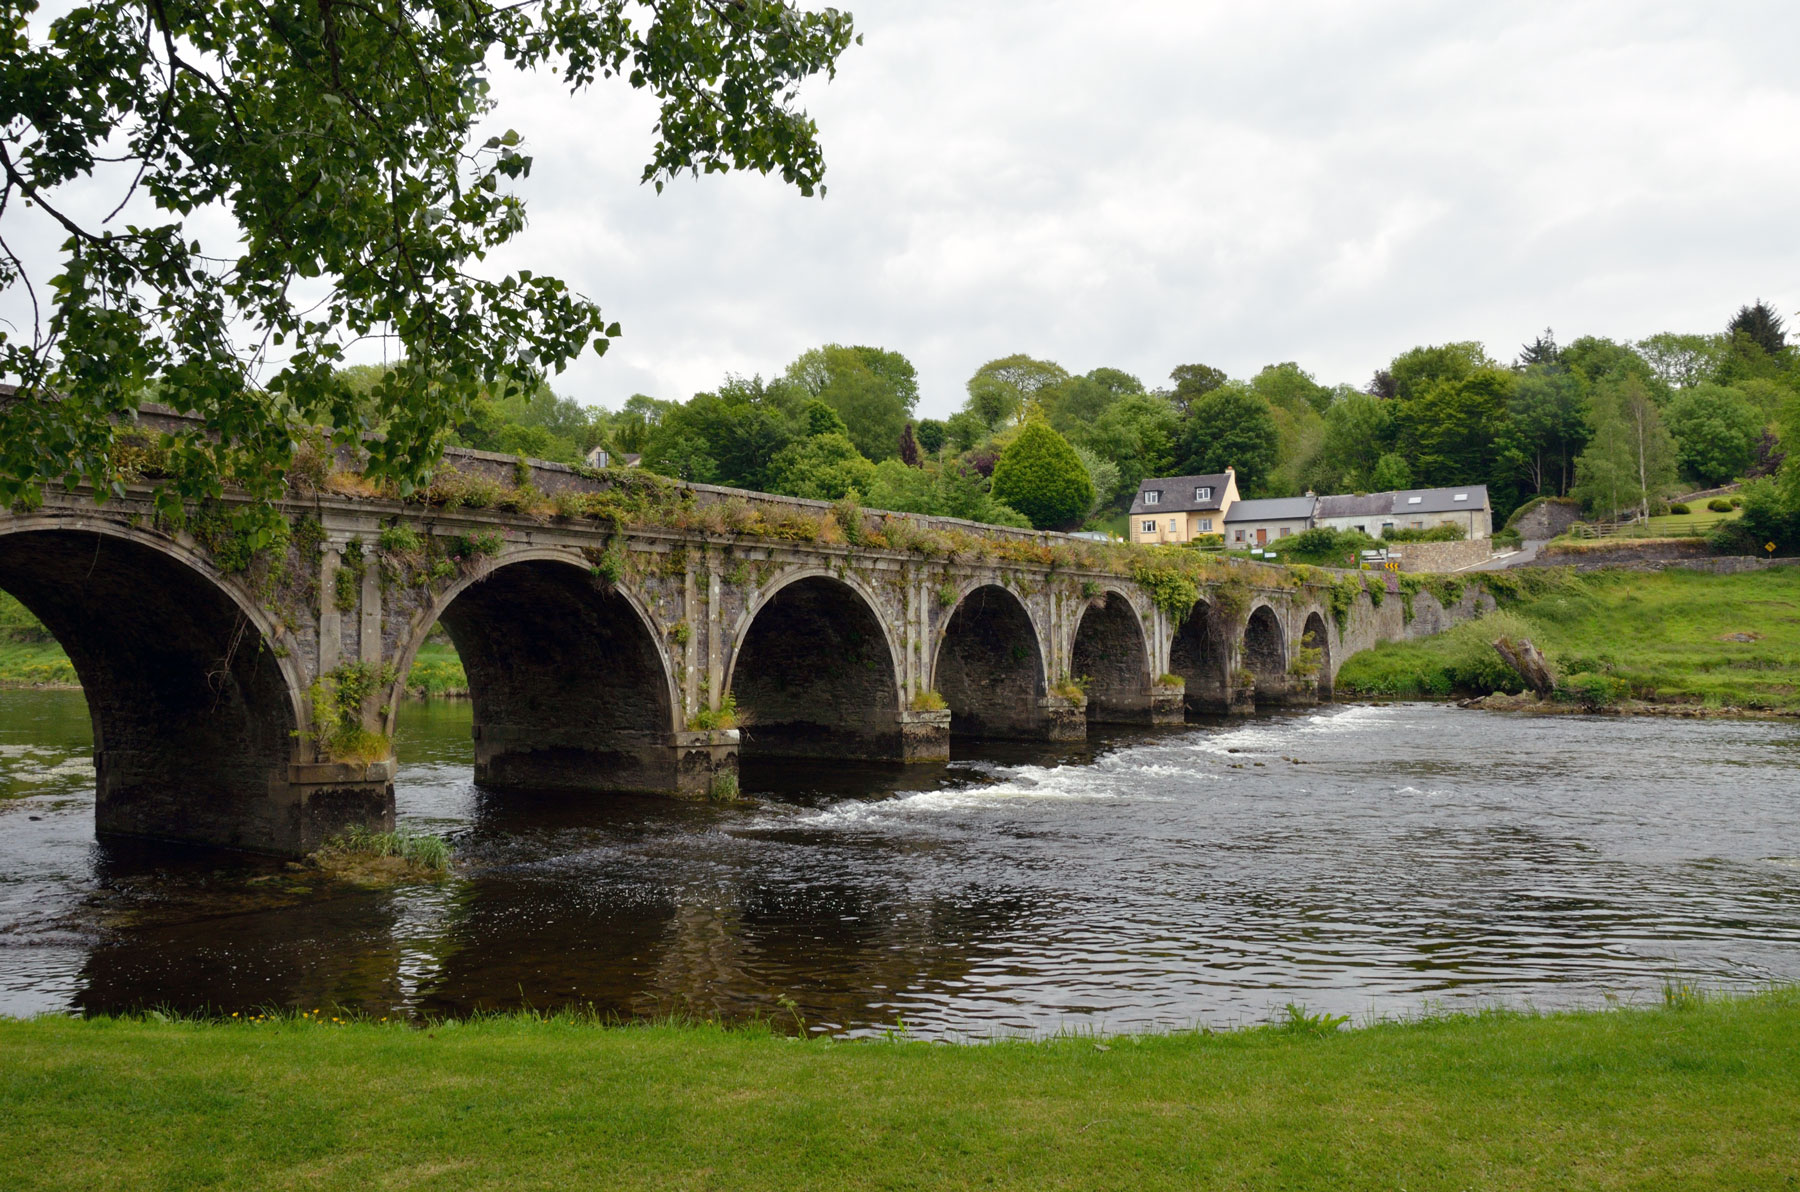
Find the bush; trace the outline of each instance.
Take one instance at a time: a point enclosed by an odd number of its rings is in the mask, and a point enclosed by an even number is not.
[[[1046,423],[1033,421],[1005,449],[994,468],[991,487],[992,498],[1023,515],[1036,529],[1048,529],[1075,524],[1091,509],[1094,493],[1089,473],[1066,439]]]
[[[1690,507],[1686,504],[1681,502],[1675,502],[1668,505],[1668,513],[1672,515],[1688,515],[1691,511]]]
[[[1727,513],[1731,511],[1733,507],[1730,501],[1723,498],[1713,498],[1707,502],[1707,509],[1712,512]]]
[[[1733,495],[1729,500],[1730,506],[1734,509],[1743,507],[1744,501],[1742,497]]]
[[[1432,542],[1459,541],[1468,537],[1464,526],[1453,524],[1443,524],[1425,529],[1414,529],[1388,528],[1383,531],[1383,540],[1390,542]]]
[[[1624,680],[1608,675],[1591,672],[1580,672],[1569,676],[1558,684],[1556,691],[1557,698],[1579,704],[1589,710],[1598,710],[1616,704],[1629,696],[1629,685]]]

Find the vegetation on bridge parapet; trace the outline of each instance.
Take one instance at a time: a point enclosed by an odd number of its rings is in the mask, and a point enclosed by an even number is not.
[[[334,761],[367,763],[386,759],[391,754],[391,741],[386,735],[368,730],[364,722],[364,710],[374,698],[391,687],[397,676],[394,666],[357,662],[342,665],[324,674],[312,684],[309,692],[315,745],[324,756]]]

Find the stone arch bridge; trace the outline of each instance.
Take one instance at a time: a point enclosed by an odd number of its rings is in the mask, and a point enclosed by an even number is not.
[[[1328,699],[1342,660],[1377,640],[1434,632],[1475,602],[1473,594],[1449,611],[1422,595],[1409,622],[1399,605],[1358,594],[1340,628],[1330,610],[1328,581],[1294,582],[1277,569],[1243,566],[1241,580],[1203,586],[1190,613],[1173,617],[1130,577],[1058,558],[1058,547],[1093,548],[1066,537],[898,515],[850,515],[823,504],[699,486],[673,486],[682,519],[595,518],[578,511],[625,483],[571,468],[455,451],[447,461],[464,486],[429,504],[362,495],[353,480],[294,497],[284,510],[293,534],[277,548],[251,553],[214,511],[175,529],[159,526],[144,488],[96,506],[88,495],[49,493],[40,508],[0,513],[0,585],[40,618],[69,653],[94,719],[98,830],[289,854],[305,852],[348,825],[393,825],[393,724],[408,668],[433,627],[442,624],[462,657],[472,692],[477,781],[494,788],[700,793],[732,785],[740,754],[912,762],[947,759],[952,736],[1059,740],[1084,736],[1090,723],[1178,724],[1187,716]],[[916,531],[951,535],[964,548],[930,555],[905,544]]]

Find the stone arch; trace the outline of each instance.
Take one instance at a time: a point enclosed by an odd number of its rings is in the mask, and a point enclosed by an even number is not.
[[[1185,681],[1185,709],[1193,714],[1220,713],[1228,711],[1230,700],[1229,670],[1231,649],[1227,639],[1224,619],[1211,603],[1201,599],[1178,625],[1170,646],[1169,671]]]
[[[1071,676],[1086,684],[1088,721],[1096,723],[1144,723],[1150,719],[1152,674],[1147,640],[1140,618],[1128,598],[1116,590],[1110,590],[1085,606],[1076,629],[1071,652]]]
[[[43,622],[68,655],[81,683],[93,723],[97,831],[280,853],[304,852],[347,824],[391,824],[391,772],[379,767],[357,767],[363,782],[333,785],[338,767],[310,763],[308,702],[290,639],[240,585],[221,574],[199,553],[161,535],[92,519],[47,517],[11,520],[0,529],[0,585]]]
[[[953,736],[1041,738],[1046,732],[1042,702],[1047,692],[1041,638],[1029,610],[1015,594],[999,584],[976,584],[962,596],[944,627],[933,668],[935,687],[950,707]]]
[[[503,555],[487,570],[459,581],[444,592],[425,616],[417,618],[396,667],[403,677],[433,625],[441,623],[455,645],[468,678],[473,711],[476,782],[500,790],[667,791],[678,789],[674,743],[679,704],[670,663],[652,619],[630,593],[595,576],[583,556],[540,548]]]
[[[1322,613],[1315,609],[1307,615],[1302,628],[1300,640],[1302,647],[1320,650],[1316,675],[1316,691],[1318,699],[1330,699],[1333,687],[1333,657],[1328,623]]]
[[[782,577],[740,620],[724,685],[736,701],[744,755],[889,760],[901,757],[901,688],[896,649],[873,597],[858,581],[811,568]]]
[[[1252,610],[1245,626],[1243,652],[1244,665],[1254,678],[1256,702],[1279,702],[1286,696],[1288,655],[1285,631],[1274,609],[1266,604],[1260,604]]]

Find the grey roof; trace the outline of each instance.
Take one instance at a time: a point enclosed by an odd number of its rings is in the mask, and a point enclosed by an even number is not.
[[[1456,487],[1407,490],[1394,493],[1394,513],[1420,512],[1431,513],[1487,508],[1488,495],[1484,484]],[[1464,495],[1466,500],[1455,500],[1456,495]],[[1419,498],[1418,503],[1412,503],[1412,498]]]
[[[1309,520],[1313,515],[1316,498],[1312,496],[1302,497],[1242,500],[1235,502],[1227,512],[1225,518],[1226,523],[1241,522],[1288,520]]]
[[[1345,495],[1330,495],[1318,497],[1315,512],[1315,518],[1350,517],[1382,517],[1391,515],[1393,508],[1392,493]]]
[[[1186,512],[1216,510],[1220,508],[1226,490],[1228,478],[1226,474],[1213,474],[1144,479],[1131,507],[1131,514],[1163,512]],[[1145,505],[1143,498],[1144,491],[1159,490],[1162,498],[1154,505]],[[1211,499],[1205,502],[1195,502],[1194,491],[1203,487],[1212,489]]]
[[[1443,488],[1404,490],[1370,494],[1322,496],[1318,498],[1314,516],[1318,518],[1362,517],[1383,517],[1425,513],[1435,513],[1488,508],[1488,495],[1484,484]],[[1457,494],[1463,494],[1466,499],[1456,500]]]

